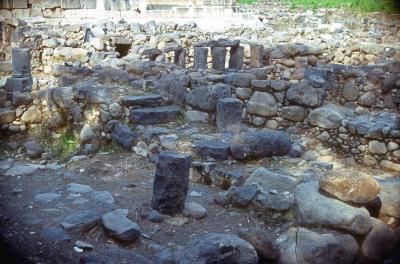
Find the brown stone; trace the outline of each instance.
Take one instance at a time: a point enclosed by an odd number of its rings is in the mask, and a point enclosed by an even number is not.
[[[320,188],[326,192],[334,196],[343,201],[352,202],[359,204],[364,204],[376,198],[380,191],[380,187],[378,182],[373,178],[367,175],[360,172],[348,172],[339,170],[331,172],[320,180]]]

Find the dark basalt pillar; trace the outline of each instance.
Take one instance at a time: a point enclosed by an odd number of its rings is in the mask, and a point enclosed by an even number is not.
[[[207,69],[207,64],[208,48],[200,47],[194,47],[194,68],[197,69]]]
[[[176,152],[163,152],[159,154],[157,166],[154,178],[152,204],[152,208],[164,214],[175,215],[183,211],[189,183],[189,172],[191,164],[191,160],[190,155]]]

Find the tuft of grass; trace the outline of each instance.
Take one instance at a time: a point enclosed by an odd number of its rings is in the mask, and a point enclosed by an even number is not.
[[[49,151],[54,158],[60,159],[64,159],[66,158],[75,151],[78,144],[76,139],[72,131],[69,130],[61,134],[60,138],[57,139],[52,142],[48,142],[47,147]]]
[[[258,1],[259,0],[236,0],[236,3],[239,4],[252,4]]]
[[[124,150],[122,146],[121,146],[115,142],[114,141],[109,144],[102,147],[99,152],[105,152],[110,153],[119,152],[123,150]]]
[[[381,12],[394,13],[399,12],[399,8],[398,4],[396,0],[289,0],[291,8],[298,6],[302,6],[308,9],[315,9],[320,7],[335,8],[345,8],[358,11],[363,13],[374,12]]]

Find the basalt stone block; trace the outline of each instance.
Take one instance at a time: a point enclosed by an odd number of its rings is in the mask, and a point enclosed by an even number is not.
[[[211,49],[212,63],[212,68],[216,70],[223,70],[225,69],[226,53],[226,48],[224,47],[215,47]]]
[[[208,48],[200,47],[195,47],[194,50],[194,68],[197,69],[207,69],[207,64]]]
[[[145,95],[127,96],[123,96],[121,104],[127,107],[133,106],[134,107],[147,107],[160,105],[164,103],[164,100],[161,95],[157,94],[143,94]]]
[[[236,132],[240,132],[242,116],[242,104],[241,100],[234,98],[224,98],[219,100],[218,100],[216,108],[216,120],[217,126],[220,130],[225,131]]]
[[[238,69],[238,70],[242,69],[243,65],[244,51],[244,47],[242,46],[235,46],[230,49],[229,68],[234,69]]]
[[[31,58],[29,49],[12,48],[12,73],[13,77],[29,77],[31,73],[30,68],[30,60]]]
[[[253,67],[257,68],[262,66],[263,65],[262,61],[264,53],[264,47],[261,45],[255,44],[251,44],[250,47],[250,63],[251,67]]]
[[[225,160],[228,158],[229,154],[229,145],[226,143],[222,141],[215,141],[217,140],[210,141],[204,140],[206,141],[199,141],[194,144],[194,149],[196,153],[200,156],[205,158],[210,157],[214,158],[218,160]]]
[[[165,214],[174,215],[183,212],[186,197],[188,189],[189,179],[189,172],[191,164],[191,160],[190,155],[174,152],[163,152],[159,154],[154,180],[152,203],[153,209]]]
[[[174,64],[175,64],[183,68],[185,68],[186,56],[186,50],[184,49],[180,50],[175,51],[174,56]]]
[[[230,148],[232,156],[240,160],[248,158],[258,158],[276,156],[281,156],[286,155],[289,153],[291,145],[289,136],[286,132],[280,131],[257,131],[251,132],[244,132],[237,134],[233,137],[231,141]]]
[[[21,92],[30,92],[32,89],[33,82],[32,77],[26,77],[18,78],[12,77],[7,79],[5,87],[6,92],[20,91]]]
[[[131,109],[129,118],[131,122],[135,123],[144,124],[166,123],[176,121],[180,114],[180,108],[176,106],[161,106],[163,107],[141,108],[135,109]]]

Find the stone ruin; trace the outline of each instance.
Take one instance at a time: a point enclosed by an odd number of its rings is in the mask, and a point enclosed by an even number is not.
[[[284,43],[269,45],[241,38],[236,30],[228,37],[201,31],[193,24],[181,25],[151,21],[144,23],[111,22],[67,25],[28,23],[22,20],[8,19],[2,21],[2,39],[0,70],[3,78],[0,87],[0,135],[5,142],[22,141],[35,135],[39,128],[45,129],[54,140],[67,131],[71,131],[77,140],[80,153],[90,155],[113,142],[156,164],[151,205],[155,211],[145,215],[156,222],[164,219],[159,213],[175,216],[182,213],[197,220],[205,218],[208,212],[197,204],[185,204],[190,181],[224,190],[213,201],[220,206],[244,208],[251,206],[280,214],[295,208],[299,226],[288,229],[276,239],[271,237],[259,239],[260,230],[241,230],[239,236],[212,233],[196,239],[173,253],[163,250],[155,254],[155,258],[176,263],[185,263],[203,260],[202,247],[209,245],[211,254],[224,255],[217,243],[227,243],[238,256],[225,256],[225,260],[240,263],[258,263],[259,259],[290,263],[309,263],[316,258],[324,263],[352,263],[359,257],[369,263],[390,258],[393,249],[381,254],[379,244],[398,243],[399,207],[393,204],[400,199],[390,191],[398,185],[356,173],[352,176],[342,170],[337,174],[332,164],[316,160],[328,150],[348,167],[364,166],[396,174],[400,171],[400,47],[383,44],[357,42],[346,48],[326,44]],[[100,219],[108,235],[121,242],[140,241],[140,227],[127,218],[128,213],[120,209],[99,214],[89,210],[70,215],[60,223],[67,232],[75,229],[74,218],[92,223]],[[272,157],[286,157],[305,161],[327,173],[326,177],[312,174],[302,179],[258,166],[248,176],[220,165],[245,164],[252,160],[260,161]],[[26,144],[26,151],[31,158],[51,159],[51,153],[34,151],[41,146]],[[206,134],[201,134],[194,124],[207,127]],[[315,232],[305,228],[316,225],[325,228]],[[310,244],[322,252],[321,257],[308,248]],[[148,263],[143,258],[137,263]]]

